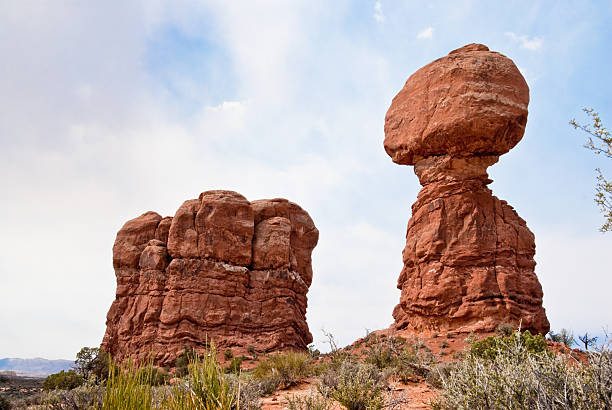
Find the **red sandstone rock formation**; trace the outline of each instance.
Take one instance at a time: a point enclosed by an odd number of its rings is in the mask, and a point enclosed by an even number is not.
[[[524,78],[510,59],[479,44],[469,44],[421,68],[408,79],[404,87],[394,99],[386,115],[384,147],[387,152],[397,164],[413,165],[423,187],[412,207],[412,217],[408,223],[406,245],[403,254],[404,267],[398,281],[401,298],[393,313],[396,328],[471,331],[491,331],[501,323],[522,323],[522,328],[545,334],[550,328],[542,303],[542,290],[534,271],[535,237],[511,206],[495,197],[487,187],[491,182],[486,170],[521,140],[526,125],[529,90]]]
[[[151,352],[157,365],[171,365],[185,347],[203,348],[211,340],[220,348],[237,346],[246,349],[252,346],[260,352],[288,348],[305,348],[312,340],[305,318],[307,303],[306,295],[312,279],[311,253],[318,240],[318,231],[308,213],[295,204],[284,199],[261,200],[250,202],[240,194],[229,191],[209,191],[201,194],[198,199],[185,201],[173,217],[163,218],[155,212],[148,212],[125,223],[117,235],[113,250],[113,263],[117,279],[116,298],[107,314],[107,329],[101,346],[117,360],[131,356],[140,359],[148,358]]]

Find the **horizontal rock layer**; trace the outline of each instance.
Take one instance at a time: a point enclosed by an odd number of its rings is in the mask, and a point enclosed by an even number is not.
[[[155,212],[148,212],[126,223],[118,233],[113,250],[113,262],[117,279],[116,298],[107,314],[107,330],[101,346],[119,361],[130,356],[141,360],[153,355],[156,364],[170,366],[186,346],[201,349],[212,340],[219,347],[239,347],[267,351],[289,348],[305,348],[312,340],[305,318],[307,303],[306,295],[312,279],[311,253],[318,240],[318,231],[308,214],[297,205],[284,199],[263,200],[251,202],[239,194],[229,191],[209,191],[201,194],[198,199],[185,201],[173,218],[163,218]]]

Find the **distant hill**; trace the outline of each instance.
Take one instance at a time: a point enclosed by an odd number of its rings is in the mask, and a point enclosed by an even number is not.
[[[12,371],[21,376],[44,377],[50,374],[69,369],[73,366],[74,362],[69,360],[51,360],[40,358],[25,359],[17,358],[4,358],[0,360],[0,372],[5,371]]]

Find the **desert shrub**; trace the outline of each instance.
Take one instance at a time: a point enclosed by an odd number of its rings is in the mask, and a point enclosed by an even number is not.
[[[9,382],[9,377],[3,374],[0,374],[0,383],[5,383]]]
[[[508,323],[502,323],[496,327],[495,333],[499,336],[502,336],[506,337],[512,335],[516,329],[516,328],[517,327],[512,324]]]
[[[31,408],[34,406],[40,406],[45,409],[59,409],[90,410],[99,409],[102,402],[103,387],[95,383],[95,377],[91,377],[88,381],[81,385],[71,390],[58,390],[44,391],[40,393],[23,400],[17,404],[17,408]]]
[[[532,353],[538,353],[549,352],[547,345],[546,340],[543,336],[538,334],[534,336],[528,330],[524,332],[515,331],[511,336],[501,337],[489,337],[480,341],[472,343],[470,350],[471,354],[481,358],[489,359],[493,359],[501,352],[507,350],[510,346],[521,345],[525,352]]]
[[[413,380],[415,378],[426,378],[436,363],[435,357],[430,353],[421,348],[421,342],[415,340],[413,344],[407,344],[401,351],[395,360],[395,366],[394,373],[401,381],[405,382]]]
[[[267,396],[278,390],[281,385],[280,377],[276,376],[268,376],[257,380],[257,385],[262,395]]]
[[[514,337],[514,341],[501,348],[493,355],[482,355],[470,354],[452,370],[448,376],[442,378],[443,390],[440,401],[433,407],[448,409],[477,409],[500,408],[525,409],[597,409],[612,408],[612,355],[607,346],[598,352],[589,354],[588,363],[582,363],[569,356],[548,354],[541,351],[536,351],[520,337]]]
[[[232,390],[239,393],[238,397],[237,410],[257,410],[261,409],[260,398],[262,394],[258,381],[243,378],[244,374],[242,375],[231,374],[226,376],[230,384]]]
[[[224,356],[225,360],[231,360],[229,359],[233,358],[233,353],[231,349],[227,349],[226,351],[225,349]]]
[[[183,376],[187,375],[188,371],[189,363],[198,357],[197,352],[192,348],[187,348],[185,345],[183,348],[184,350],[182,354],[175,359],[175,375],[179,377],[183,377]]]
[[[7,399],[0,395],[0,410],[9,410],[11,409],[11,405],[9,401]]]
[[[301,396],[295,395],[286,398],[288,402],[287,407],[290,410],[326,410],[331,408],[331,400],[314,391],[311,391],[310,394]]]
[[[558,333],[556,333],[552,331],[549,332],[549,337],[551,341],[556,342],[562,343],[571,348],[572,345],[575,344],[575,341],[573,333],[564,328]]]
[[[439,389],[443,387],[443,380],[449,377],[451,373],[455,366],[453,363],[439,363],[431,368],[428,372],[425,378],[427,383],[433,387]]]
[[[239,373],[241,370],[241,366],[244,359],[244,356],[239,356],[237,357],[232,357],[230,363],[226,369],[225,368],[226,373]]]
[[[365,358],[365,362],[375,365],[380,370],[396,366],[397,362],[397,357],[401,351],[402,347],[405,343],[405,338],[401,344],[397,338],[391,337],[392,338],[381,339],[375,338],[375,341],[369,345],[367,353]],[[373,334],[368,335],[372,336]]]
[[[289,351],[279,353],[275,353],[270,355],[263,360],[259,362],[252,372],[253,376],[258,379],[278,379],[278,386],[287,387],[297,384],[301,380],[311,375],[313,370],[312,362],[308,354],[303,352]]]
[[[385,388],[384,381],[380,372],[374,365],[347,360],[337,369],[330,368],[328,372],[322,375],[319,385],[319,391],[325,397],[330,397],[336,400],[350,410],[380,409],[383,405],[383,398],[382,394]]]
[[[79,386],[84,383],[84,379],[73,370],[65,371],[63,370],[58,373],[52,374],[45,379],[43,383],[43,390],[47,391],[57,389],[68,390],[73,389]]]
[[[440,344],[440,348],[444,349],[449,347],[449,346],[448,342],[444,341],[443,340]]]

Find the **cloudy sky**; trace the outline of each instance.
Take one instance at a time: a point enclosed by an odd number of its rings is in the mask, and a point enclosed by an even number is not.
[[[544,304],[553,329],[598,332],[612,321],[610,304],[612,235],[597,232],[603,220],[593,201],[596,166],[612,175],[612,164],[581,147],[585,137],[567,124],[572,117],[585,122],[581,107],[595,107],[611,129],[612,2],[522,1],[302,1],[107,1],[101,2],[8,0],[0,2],[0,357],[73,358],[81,346],[99,346],[105,329],[105,315],[116,293],[111,250],[117,229],[127,220],[149,210],[172,216],[182,201],[210,189],[232,189],[251,199],[286,197],[309,211],[320,231],[320,241],[313,254],[314,279],[309,294],[308,322],[317,345],[323,346],[323,327],[345,345],[369,330],[387,327],[400,292],[395,287],[400,270],[406,225],[420,187],[411,167],[394,165],[382,147],[384,112],[411,72],[467,43],[479,42],[514,59],[531,88],[530,110],[525,139],[490,170],[493,192],[513,205],[536,235],[538,272],[544,291]]]

